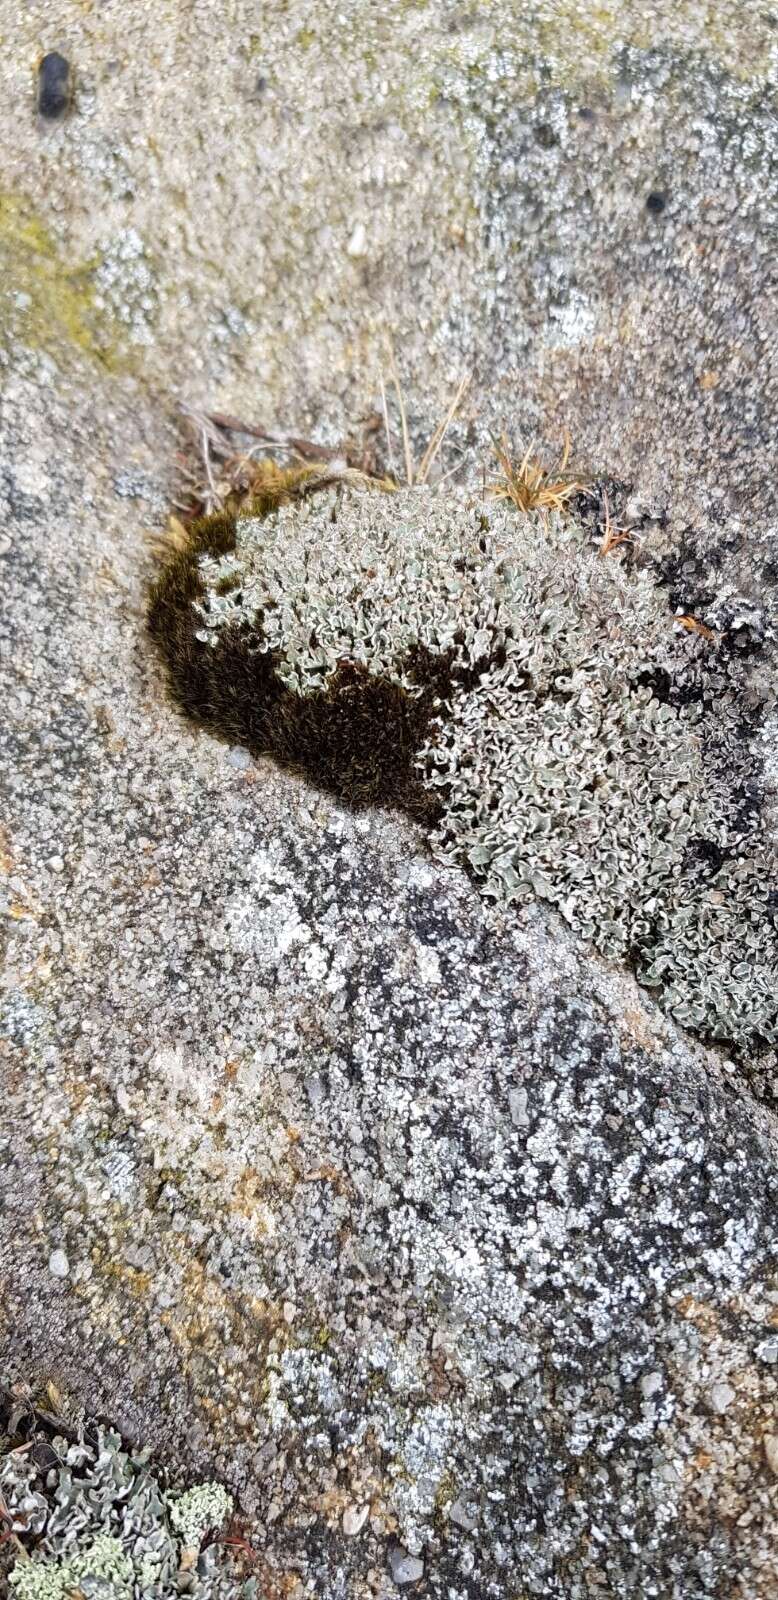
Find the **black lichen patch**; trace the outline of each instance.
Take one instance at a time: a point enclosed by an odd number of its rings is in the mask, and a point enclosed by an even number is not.
[[[450,691],[447,661],[416,647],[404,665],[408,676],[422,691],[416,695],[352,662],[343,661],[322,690],[302,695],[291,690],[278,674],[276,653],[264,648],[260,622],[238,624],[226,630],[215,648],[197,638],[198,618],[193,603],[205,593],[197,562],[201,555],[223,556],[236,547],[236,523],[233,515],[221,513],[195,521],[188,531],[188,544],[171,555],[153,589],[149,610],[149,629],[162,650],[174,696],[184,712],[231,742],[245,745],[254,755],[270,755],[351,806],[392,805],[429,824],[437,821],[441,806],[414,768],[415,756],[424,743],[431,722]],[[306,491],[306,471],[269,475],[267,488],[252,505],[252,515],[264,516],[286,500]]]
[[[689,612],[698,616],[703,615],[715,601],[719,586],[720,572],[719,566],[708,553],[703,557],[697,549],[693,536],[690,532],[683,535],[677,543],[673,553],[657,565],[657,580],[668,589],[670,607],[674,611]]]
[[[47,120],[56,120],[63,116],[71,104],[73,89],[72,73],[69,62],[58,51],[51,51],[44,55],[38,64],[37,81],[37,108],[40,116]]]
[[[718,842],[702,837],[695,837],[688,843],[683,862],[684,870],[688,872],[694,871],[700,880],[715,876],[728,858],[728,853]]]

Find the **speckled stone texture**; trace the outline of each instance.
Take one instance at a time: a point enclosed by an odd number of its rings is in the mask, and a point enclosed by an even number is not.
[[[0,1370],[10,1380],[56,1379],[72,1408],[102,1413],[193,1475],[218,1474],[248,1513],[263,1595],[359,1600],[411,1592],[441,1600],[584,1600],[593,1595],[764,1600],[777,1589],[778,1232],[774,1055],[734,1061],[681,1035],[618,965],[597,959],[542,913],[488,910],[463,876],[429,861],[421,834],[387,814],[349,815],[308,787],[182,723],[169,704],[143,622],[152,559],[143,534],[163,522],[172,490],[175,400],[183,398],[333,440],[379,402],[380,327],[391,324],[417,450],[436,423],[462,370],[475,374],[467,408],[440,460],[478,478],[490,428],[556,445],[568,424],[580,465],[619,481],[613,513],[637,517],[676,604],[697,615],[737,598],[759,613],[742,643],[750,677],[742,712],[766,756],[752,799],[774,836],[778,812],[773,633],[778,552],[774,503],[775,17],[763,6],[537,6],[303,5],[78,5],[0,4],[4,55],[0,448],[4,937],[0,1231]],[[75,103],[61,123],[39,126],[33,109],[36,59],[55,47],[74,62]]]

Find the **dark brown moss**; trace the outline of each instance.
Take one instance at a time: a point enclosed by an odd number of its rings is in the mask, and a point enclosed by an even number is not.
[[[204,553],[219,557],[236,547],[236,523],[232,515],[221,513],[192,523],[186,548],[170,555],[151,593],[149,627],[163,654],[173,694],[183,710],[212,731],[258,755],[270,755],[355,808],[376,804],[397,806],[423,821],[434,822],[440,809],[414,768],[414,757],[424,742],[431,719],[450,690],[448,662],[417,647],[405,662],[406,673],[422,690],[418,696],[354,663],[345,660],[318,693],[296,694],[279,678],[277,654],[262,648],[261,622],[237,624],[225,631],[215,648],[196,638],[200,621],[192,603],[205,592],[197,560]],[[301,488],[282,474],[253,505],[253,514],[264,515]]]

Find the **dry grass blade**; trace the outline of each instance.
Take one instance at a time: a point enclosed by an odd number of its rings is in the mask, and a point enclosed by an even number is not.
[[[373,480],[379,488],[389,488],[389,481],[378,477],[373,465],[374,456],[369,437],[381,424],[380,416],[372,416],[363,423],[361,440],[330,448],[297,435],[245,422],[231,415],[201,412],[184,404],[180,406],[191,440],[188,450],[178,457],[179,476],[178,493],[173,503],[177,515],[171,518],[168,528],[155,539],[159,551],[181,548],[181,540],[186,538],[186,528],[194,519],[220,511],[235,514],[248,505],[262,492],[268,455],[293,463],[301,463],[312,469],[312,488],[336,482],[356,487]],[[246,439],[258,441],[253,448],[247,448]],[[244,435],[244,440],[234,440],[234,435]]]
[[[470,375],[465,375],[460,382],[453,400],[446,415],[435,430],[428,444],[418,470],[417,479],[418,484],[424,484],[427,480],[429,472],[443,443],[444,439],[468,388],[471,381]]]
[[[390,337],[386,334],[386,346],[390,380],[394,391],[399,417],[403,449],[405,480],[408,487],[426,484],[433,466],[471,382],[471,375],[467,374],[462,377],[447,411],[435,428],[426,446],[418,468],[414,464],[406,409],[393,346]],[[389,418],[386,386],[383,375],[379,374],[384,429],[387,443],[387,461],[390,473],[395,474],[394,456]],[[454,467],[445,477],[451,477],[459,468]]]
[[[307,461],[335,460],[345,453],[343,446],[328,447],[304,438],[281,431],[267,429],[257,424],[246,423],[231,415],[216,413],[210,413],[207,421],[225,431],[243,434],[256,439],[267,449],[281,449]]]
[[[204,426],[201,430],[201,445],[203,461],[211,500],[216,507],[221,506],[221,498],[216,488],[211,467],[208,433]]]
[[[688,614],[677,613],[672,620],[686,631],[695,633],[710,642],[715,642],[719,636],[708,626],[693,616]]]
[[[179,461],[179,473],[186,500],[177,502],[179,509],[189,514],[209,514],[222,508],[230,488],[229,474],[225,476],[224,463],[230,458],[231,450],[223,434],[208,416],[182,403],[180,409],[192,434],[194,462],[182,456]]]
[[[387,334],[387,344],[390,373],[395,391],[400,418],[405,464],[406,480],[408,487],[412,487],[414,483],[414,467],[407,422],[405,407],[393,347]]]
[[[496,483],[487,486],[486,492],[491,498],[508,499],[522,512],[538,510],[563,510],[566,501],[586,486],[579,478],[568,478],[565,474],[570,451],[569,434],[566,430],[564,450],[558,466],[554,469],[555,477],[533,456],[534,440],[530,445],[518,466],[512,461],[506,437],[493,441],[495,452],[502,476]]]
[[[391,433],[389,421],[386,391],[383,376],[379,374],[379,379],[381,391],[383,416],[387,443],[387,455],[389,470],[393,477],[395,475],[394,458]]]
[[[599,556],[605,556],[625,542],[631,542],[631,531],[626,529],[618,530],[614,528],[611,521],[607,491],[603,490],[603,497],[605,516],[605,522],[603,538],[599,550]]]

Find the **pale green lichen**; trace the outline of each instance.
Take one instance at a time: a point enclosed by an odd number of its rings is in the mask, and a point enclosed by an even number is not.
[[[234,1508],[232,1498],[222,1486],[211,1482],[180,1492],[165,1489],[151,1469],[146,1454],[128,1455],[116,1433],[99,1432],[96,1446],[53,1440],[54,1465],[42,1472],[29,1452],[13,1451],[0,1460],[0,1492],[10,1520],[10,1530],[29,1552],[16,1561],[7,1579],[12,1600],[67,1600],[75,1591],[92,1600],[161,1600],[183,1589],[197,1600],[247,1600],[253,1591],[230,1569],[222,1545],[201,1549],[206,1534],[221,1527]]]
[[[221,1526],[233,1509],[233,1499],[221,1485],[213,1482],[195,1486],[177,1497],[168,1497],[168,1509],[172,1525],[187,1547],[198,1546],[209,1528]]]
[[[676,1019],[709,1035],[740,1041],[778,1036],[775,984],[776,939],[768,902],[770,864],[758,841],[733,837],[719,782],[708,781],[699,710],[655,692],[657,681],[683,685],[705,647],[700,637],[674,628],[665,596],[651,572],[596,553],[572,520],[416,489],[391,495],[334,492],[282,507],[268,517],[239,517],[234,551],[198,559],[205,592],[194,600],[197,641],[215,650],[224,636],[247,638],[246,649],[273,654],[277,676],[299,696],[328,688],[345,661],[400,685],[411,696],[422,694],[418,670],[408,668],[417,647],[446,661],[451,691],[443,694],[415,764],[423,782],[443,803],[434,847],[446,861],[468,864],[488,896],[523,903],[542,898],[607,956],[628,958]],[[700,879],[689,859],[700,839],[724,860],[714,881]]]
[[[18,1563],[10,1575],[9,1584],[15,1600],[63,1600],[79,1589],[83,1595],[110,1595],[111,1600],[130,1600],[134,1591],[134,1565],[119,1539],[109,1534],[97,1535],[89,1546],[74,1557],[55,1564],[32,1560]]]

